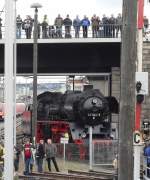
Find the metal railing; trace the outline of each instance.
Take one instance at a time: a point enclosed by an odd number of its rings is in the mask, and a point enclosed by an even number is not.
[[[117,154],[118,154],[118,141],[116,140],[95,140],[97,141],[93,141],[93,165],[111,165],[112,167],[113,161],[115,159]]]
[[[120,38],[121,36],[122,27],[121,25],[111,24],[102,24],[96,27],[89,26],[87,29],[87,31],[82,29],[84,28],[82,26],[78,27],[78,30],[76,30],[76,28],[72,26],[66,29],[64,25],[60,28],[56,28],[56,26],[47,26],[45,30],[42,30],[42,26],[39,27],[39,31],[38,38],[41,39],[50,39],[75,38]],[[33,37],[33,28],[27,29],[22,29],[22,26],[20,29],[16,30],[16,38],[19,39],[32,39]],[[3,25],[1,28],[2,36],[2,40],[5,36],[5,28]],[[19,33],[20,30],[20,35]]]
[[[102,24],[97,28],[97,30],[93,32],[92,30],[92,26],[89,26],[87,32],[87,38],[121,38],[121,36],[122,26],[120,25]],[[83,34],[83,30],[82,25],[79,29],[79,37],[76,37],[76,35],[75,30],[73,26],[71,26],[70,31],[70,35],[68,36],[66,36],[65,30],[65,26],[62,26],[61,35],[63,36],[58,36],[58,33],[56,28],[54,25],[54,29],[51,29],[52,26],[47,26],[46,30],[46,34],[43,30],[42,32],[42,28],[40,25],[40,31],[38,38],[41,39],[51,39],[74,38],[84,38]],[[143,41],[150,41],[150,26],[147,27],[149,28],[143,28]],[[21,36],[19,37],[17,37],[17,32],[16,34],[16,38],[19,39],[27,39],[26,34],[26,30],[21,28]],[[0,39],[4,39],[5,37],[5,26],[1,26],[0,29]],[[32,27],[31,34],[31,38],[29,39],[33,39],[33,29]]]
[[[92,164],[95,166],[106,166],[104,165],[112,166],[113,162],[113,161],[116,157],[116,154],[118,154],[118,142],[113,140],[93,140],[93,155],[92,153],[93,158],[92,158],[93,160]],[[79,161],[84,163],[88,163],[89,161],[89,144],[74,144],[70,143],[65,145],[65,160],[72,161]],[[64,153],[63,144],[57,144],[57,157],[62,158],[64,157]]]

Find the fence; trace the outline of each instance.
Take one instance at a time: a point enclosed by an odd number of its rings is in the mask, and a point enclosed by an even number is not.
[[[106,140],[97,140],[93,141],[93,165],[112,165],[113,161],[118,153],[118,141]]]
[[[92,30],[92,26],[89,26],[87,30],[87,37],[90,38],[120,38],[121,36],[121,29],[122,31],[121,25],[111,24],[101,24],[100,26],[96,27],[94,31]],[[69,33],[65,31],[65,26],[62,26],[61,34],[61,38],[60,35],[59,37],[55,25],[53,29],[49,28],[52,26],[47,26],[46,33],[43,30],[42,32],[42,28],[40,25],[38,34],[39,32],[38,38],[41,39],[53,39],[58,38],[56,39],[63,38],[87,38],[84,35],[82,26],[80,27],[79,32],[79,37],[76,37],[75,34],[75,30],[73,26],[71,26],[69,36],[67,35],[66,37],[66,33]],[[25,30],[21,28],[21,36],[17,38],[20,39],[26,39],[26,32]],[[2,37],[3,39],[5,36],[5,27],[3,26],[1,27]],[[33,27],[31,30],[31,38],[33,38]],[[44,37],[43,35],[44,33]]]
[[[115,158],[116,154],[118,154],[118,143],[117,141],[107,140],[94,140],[93,143],[93,165],[112,165],[113,161]],[[65,160],[68,161],[79,161],[83,163],[89,163],[89,144],[65,144]],[[57,157],[63,159],[64,157],[64,145],[62,144],[57,144]]]

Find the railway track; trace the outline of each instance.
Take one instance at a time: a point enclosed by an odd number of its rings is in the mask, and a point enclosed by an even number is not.
[[[95,171],[88,171],[90,172],[84,171],[80,171],[68,170],[68,173],[71,174],[84,175],[89,176],[100,177],[104,179],[108,179],[113,180],[116,175],[117,174],[111,173],[113,172],[103,171],[99,172]]]
[[[32,173],[32,174],[28,176],[20,175],[19,176],[19,180],[47,180],[45,179],[50,180],[113,180],[113,178],[109,178],[100,176],[98,177],[87,174],[74,174],[70,173],[72,174],[68,173]]]

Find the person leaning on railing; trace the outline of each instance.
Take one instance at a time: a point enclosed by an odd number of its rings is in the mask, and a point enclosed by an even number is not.
[[[117,39],[118,37],[119,31],[121,35],[122,31],[122,17],[120,13],[119,13],[116,19],[116,35]]]
[[[103,35],[105,38],[109,37],[109,32],[110,34],[109,29],[109,25],[108,27],[109,21],[109,20],[104,13],[102,20],[103,30]]]
[[[98,37],[98,33],[100,21],[99,17],[95,16],[97,15],[95,13],[91,19],[92,31],[92,36],[93,38],[97,38]]]
[[[44,15],[43,21],[41,25],[42,25],[42,37],[43,39],[48,38],[48,23],[49,25],[47,15]]]
[[[75,32],[75,38],[79,38],[80,34],[80,30],[81,22],[78,15],[77,15],[75,19],[73,21],[73,25]]]
[[[72,20],[68,17],[70,16],[68,14],[67,17],[63,20],[63,24],[65,27],[65,38],[71,38],[71,34],[70,33],[72,24]]]
[[[18,40],[19,38],[20,40],[21,36],[22,22],[22,19],[19,14],[16,19],[16,36]]]
[[[109,26],[110,33],[110,37],[114,38],[115,36],[115,26],[116,18],[115,20],[113,13],[109,19],[109,23],[110,27]]]
[[[27,39],[31,39],[31,36],[33,24],[33,20],[30,15],[27,15],[27,18],[24,20],[23,25],[23,29],[25,30],[26,36]]]
[[[88,27],[90,26],[90,22],[88,18],[88,16],[87,18],[85,14],[84,17],[82,21],[81,20],[81,24],[83,29],[83,37],[86,38],[88,37]]]
[[[58,38],[62,38],[62,31],[63,19],[60,15],[59,13],[57,18],[56,18],[54,23],[56,27],[56,37]]]

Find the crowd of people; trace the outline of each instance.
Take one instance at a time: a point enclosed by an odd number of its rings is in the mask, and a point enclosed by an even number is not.
[[[37,172],[43,173],[43,162],[44,158],[46,159],[47,163],[48,170],[51,172],[51,161],[52,161],[57,172],[59,172],[59,169],[57,164],[56,159],[57,148],[55,144],[53,144],[51,139],[47,139],[47,140],[46,144],[43,139],[40,139],[38,143],[34,145],[31,143],[29,139],[26,139],[22,147],[20,148],[16,146],[14,146],[14,174],[18,173],[19,169],[20,160],[21,154],[23,159],[24,165],[24,170],[23,174],[25,175],[29,175],[33,171],[33,167],[36,163],[37,168]],[[2,177],[4,165],[4,145],[3,147],[0,143],[0,177]]]
[[[49,21],[47,15],[44,15],[42,22],[38,22],[37,25],[37,30],[38,38],[46,39],[51,38],[79,38],[81,37],[86,38],[90,37],[97,38],[116,38],[121,37],[122,29],[122,16],[120,13],[115,17],[113,14],[109,17],[104,14],[101,18],[95,14],[90,18],[89,18],[85,15],[81,20],[78,15],[72,20],[69,15],[68,13],[66,17],[67,18],[62,18],[60,14],[56,17],[53,24],[49,24]],[[19,14],[16,18],[16,35],[17,39],[23,38],[30,39],[33,34],[34,26],[34,19],[29,15],[27,15],[25,19],[22,19],[20,15]],[[146,37],[149,32],[148,27],[149,29],[149,20],[145,15],[143,18],[143,36]],[[0,17],[0,40],[2,37],[2,20]]]
[[[70,17],[68,13],[66,17],[66,18],[63,19],[59,13],[58,15],[54,21],[54,25],[50,25],[49,22],[47,15],[44,15],[42,23],[38,22],[38,38],[44,38],[42,39],[49,38],[69,38],[73,37],[77,38],[81,37],[81,32],[83,33],[82,38],[87,38],[88,37],[89,27],[91,27],[92,35],[93,38],[104,37],[118,37],[119,32],[121,35],[122,25],[122,17],[120,12],[116,18],[112,13],[111,17],[108,17],[105,15],[101,18],[95,14],[90,19],[85,15],[81,20],[78,15],[77,15],[75,19],[73,21]],[[26,38],[30,40],[33,31],[34,21],[30,15],[27,16],[26,19],[22,20],[21,16],[19,14],[16,19],[16,29],[17,39],[22,38],[22,32],[25,31]],[[63,33],[63,27],[65,32]],[[71,32],[73,31],[74,33]]]

